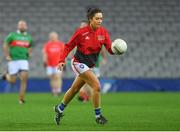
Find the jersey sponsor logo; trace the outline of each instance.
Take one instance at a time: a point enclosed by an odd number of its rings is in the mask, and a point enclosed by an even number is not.
[[[105,36],[102,35],[98,35],[97,37],[99,41],[105,40]]]
[[[58,48],[49,48],[49,51],[54,53],[55,52],[60,52],[60,49]]]
[[[26,41],[28,38],[24,36],[17,36],[16,39],[19,40]]]
[[[12,41],[10,45],[13,46],[25,47],[28,48],[29,46],[29,42],[25,41],[17,40],[13,41]]]

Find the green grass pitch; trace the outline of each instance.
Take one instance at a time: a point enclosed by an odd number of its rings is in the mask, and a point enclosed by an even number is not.
[[[58,98],[50,96],[52,94],[35,93],[28,93],[26,97],[26,104],[22,105],[18,104],[18,93],[10,94],[0,94],[0,130],[39,130],[43,131],[48,130],[55,130],[62,131],[60,130],[89,131],[93,130],[96,131],[102,130],[101,131],[126,130],[130,131],[143,130],[143,131],[150,130],[180,130],[180,93],[171,93],[165,92],[163,93],[110,93],[102,95],[102,110],[104,115],[108,120],[108,124],[104,125],[100,125],[96,124],[93,111],[92,102],[84,103],[77,101],[77,98],[74,98],[73,100],[65,110],[63,119],[60,126],[57,126],[54,121],[54,115],[53,106],[59,102],[60,102],[63,96],[62,95]]]

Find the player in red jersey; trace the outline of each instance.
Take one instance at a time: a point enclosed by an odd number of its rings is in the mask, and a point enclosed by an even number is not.
[[[97,8],[91,8],[87,10],[88,25],[82,28],[78,28],[67,44],[65,46],[63,54],[60,58],[60,61],[58,65],[59,69],[62,70],[65,64],[65,59],[70,51],[75,47],[77,46],[77,49],[73,59],[72,60],[72,66],[73,70],[76,74],[77,75],[73,83],[67,92],[66,92],[62,101],[60,104],[55,106],[55,110],[56,114],[55,119],[57,125],[59,125],[65,108],[68,104],[78,92],[83,85],[87,83],[93,90],[92,100],[95,113],[96,121],[99,124],[103,124],[107,123],[107,119],[103,116],[102,115],[101,111],[100,96],[100,87],[101,89],[100,83],[98,79],[91,69],[92,68],[94,67],[97,61],[98,57],[99,54],[103,45],[107,49],[110,54],[115,54],[112,52],[111,45],[112,43],[108,32],[105,28],[101,26],[103,19],[103,15],[101,10]]]
[[[105,65],[107,62],[106,52],[105,48],[102,48],[102,49],[98,57],[98,59],[96,63],[95,67],[92,68],[92,70],[97,77],[100,78],[101,74],[100,70],[102,65]],[[84,102],[86,102],[90,100],[92,96],[92,88],[87,84],[86,84],[80,89],[79,93],[78,100]],[[101,89],[102,91],[103,93],[103,89]]]
[[[52,93],[55,96],[59,95],[61,91],[62,81],[62,71],[59,71],[57,68],[57,66],[59,62],[60,57],[63,52],[64,48],[64,44],[63,42],[59,40],[58,34],[55,32],[51,32],[49,35],[49,41],[44,44],[43,51],[43,60],[46,67],[46,71],[48,76],[49,76],[50,80],[50,82]]]
[[[105,47],[104,49],[103,47],[98,57],[95,67],[92,68],[92,70],[99,79],[100,76],[100,70],[101,64],[105,64],[107,60],[106,53]],[[84,102],[90,101],[89,100],[92,96],[92,88],[87,84],[86,84],[80,89],[79,93],[78,100]],[[80,24],[79,28],[82,28],[88,25],[88,21],[84,20],[82,20]]]

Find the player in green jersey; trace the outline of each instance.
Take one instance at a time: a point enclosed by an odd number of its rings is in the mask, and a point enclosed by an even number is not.
[[[8,72],[5,76],[6,79],[10,84],[12,86],[14,85],[16,81],[17,75],[19,75],[20,81],[20,82],[19,103],[22,104],[24,103],[25,93],[27,85],[28,73],[29,68],[29,64],[28,60],[29,58],[32,54],[32,37],[26,32],[27,30],[27,25],[26,21],[22,20],[21,19],[18,23],[18,28],[17,32],[12,32],[6,37],[4,42],[3,49],[5,57],[8,62]]]

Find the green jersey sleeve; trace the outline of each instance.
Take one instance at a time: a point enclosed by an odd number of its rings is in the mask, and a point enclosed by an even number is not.
[[[10,44],[11,42],[12,40],[13,42],[13,33],[11,33],[5,38],[4,43],[6,44]]]

